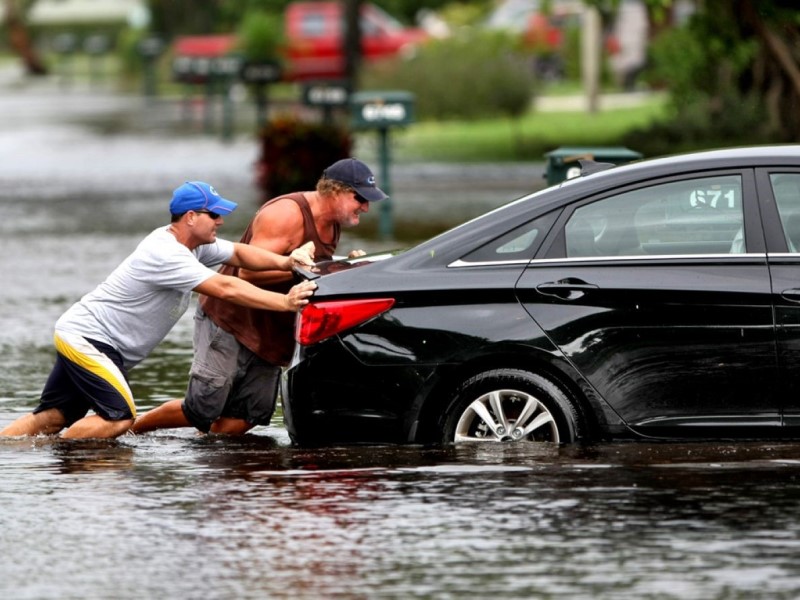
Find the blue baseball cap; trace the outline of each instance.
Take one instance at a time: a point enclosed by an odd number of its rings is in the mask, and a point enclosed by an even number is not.
[[[346,158],[338,161],[323,171],[323,177],[328,179],[337,181],[353,188],[357,195],[368,201],[373,202],[383,200],[389,197],[382,190],[377,187],[375,177],[369,168],[361,161],[355,158]]]
[[[222,215],[228,215],[237,208],[237,203],[224,199],[210,184],[200,181],[188,181],[174,190],[170,206],[170,214],[179,215],[191,210],[196,211],[204,210]]]

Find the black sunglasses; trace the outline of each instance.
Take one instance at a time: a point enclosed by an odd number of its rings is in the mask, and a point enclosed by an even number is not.
[[[222,217],[221,216],[221,215],[217,213],[209,211],[203,210],[196,210],[198,211],[193,211],[199,214],[207,214],[212,220],[216,220]]]

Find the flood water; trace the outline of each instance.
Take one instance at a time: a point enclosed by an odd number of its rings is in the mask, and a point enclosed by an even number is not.
[[[50,437],[0,440],[0,597],[5,598],[677,598],[797,598],[800,593],[800,445],[755,442],[710,444],[602,444],[594,446],[507,445],[444,447],[346,447],[307,449],[291,446],[279,413],[271,424],[242,439],[199,436],[187,429],[102,441],[69,442]],[[0,97],[0,353],[0,427],[33,408],[53,361],[52,326],[60,313],[109,273],[151,229],[165,223],[169,193],[185,179],[205,179],[242,205],[221,230],[221,236],[237,239],[258,201],[250,179],[256,146],[247,137],[225,144],[203,135],[181,135],[142,126],[110,135],[86,120],[131,109],[110,98],[93,99],[38,89],[24,98],[11,94]],[[527,168],[398,165],[395,210],[409,221],[443,213],[462,219],[524,193]],[[191,357],[191,309],[152,356],[130,373],[140,412],[182,394]],[[404,240],[363,239],[349,231],[339,249],[402,244]],[[53,115],[68,112],[66,123]]]

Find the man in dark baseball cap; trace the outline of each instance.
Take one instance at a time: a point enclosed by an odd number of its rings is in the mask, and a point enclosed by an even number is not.
[[[367,165],[355,158],[348,158],[337,161],[323,172],[323,178],[340,182],[353,188],[359,198],[370,202],[375,202],[389,198],[381,189],[377,187],[375,177]]]

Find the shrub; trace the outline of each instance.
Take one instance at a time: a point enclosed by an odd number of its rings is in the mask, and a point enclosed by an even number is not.
[[[279,58],[280,49],[284,36],[282,18],[279,14],[275,14],[259,11],[247,12],[239,28],[237,36],[239,49],[246,59],[253,61],[272,60]]]
[[[271,121],[260,131],[259,138],[261,153],[256,163],[256,183],[266,199],[291,192],[313,190],[324,169],[334,162],[350,155],[352,140],[349,132],[338,125],[305,121],[293,116],[280,116]]]
[[[668,121],[659,122],[646,128],[637,129],[627,134],[621,143],[626,146],[634,148],[648,156],[658,156],[693,150],[734,145],[771,143],[776,141],[769,130],[763,103],[756,94],[744,95],[730,89],[726,93],[713,97],[700,95],[689,102],[674,104],[671,108],[673,115]]]
[[[520,50],[518,41],[507,34],[499,32],[479,32],[455,36],[441,40],[432,40],[420,48],[414,57],[382,62],[364,69],[363,84],[364,89],[400,89],[410,91],[415,95],[417,116],[421,119],[472,119],[497,116],[518,116],[528,111],[533,97],[534,81],[531,56]]]

